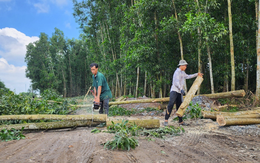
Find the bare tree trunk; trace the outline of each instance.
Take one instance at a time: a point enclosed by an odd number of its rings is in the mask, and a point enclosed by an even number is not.
[[[201,37],[201,32],[199,27],[198,30],[198,35],[199,39],[198,46],[198,72],[201,72],[202,67],[201,62],[201,46],[202,42]],[[199,1],[197,0],[195,0],[196,4],[197,2],[198,12],[202,12],[200,10]],[[197,91],[197,94],[200,94],[200,85]]]
[[[184,59],[183,52],[183,47],[182,38],[180,33],[178,30],[177,34],[178,32],[178,36],[180,44],[181,60],[182,59],[183,60]],[[176,9],[174,0],[172,0],[173,5],[174,9],[175,15],[176,20],[178,21],[178,17]]]
[[[159,98],[162,98],[162,73],[160,73],[160,84],[161,82],[160,87]]]
[[[66,98],[66,93],[67,95],[66,88],[66,82],[63,70],[62,68],[63,81],[64,85],[64,92],[63,97]]]
[[[131,89],[132,83],[130,82],[129,95],[133,95],[131,93]]]
[[[256,95],[258,98],[259,100],[260,96],[260,3],[259,1],[258,14],[258,29],[257,44],[257,77],[256,81],[257,79],[256,84]]]
[[[147,83],[147,71],[145,69],[145,75],[144,88],[144,97],[146,95],[146,91]]]
[[[126,76],[123,78],[125,78],[124,85],[124,97],[126,94]]]
[[[234,53],[233,37],[232,28],[232,20],[231,5],[231,0],[228,0],[228,7],[229,23],[229,28],[230,44],[230,48],[231,64],[231,91],[234,91],[235,89],[235,68]]]
[[[73,88],[72,83],[72,73],[71,68],[70,55],[69,56],[69,63],[70,77],[70,96],[69,94],[70,98],[72,95],[72,91],[73,90],[72,86]]]
[[[213,80],[212,67],[212,63],[210,51],[210,48],[207,44],[207,50],[209,63],[210,77],[211,89],[211,93],[214,94],[214,84]]]
[[[201,72],[201,67],[202,69],[201,62],[201,45],[202,43],[200,35],[201,37],[201,32],[199,27],[198,29],[199,40],[198,45],[198,72]],[[200,85],[197,91],[197,94],[200,94]]]
[[[138,94],[138,90],[139,78],[139,67],[137,67],[137,76],[136,87],[135,96],[137,99]]]

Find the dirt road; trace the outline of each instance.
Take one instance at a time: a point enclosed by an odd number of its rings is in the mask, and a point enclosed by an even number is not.
[[[237,135],[232,131],[227,128],[220,128],[213,122],[202,120],[198,120],[190,123],[190,126],[185,127],[186,132],[183,135],[175,137],[169,137],[164,140],[160,139],[155,139],[152,141],[148,141],[143,137],[139,137],[139,145],[135,150],[125,151],[113,151],[105,149],[100,144],[112,138],[113,134],[104,133],[92,134],[91,131],[94,128],[78,128],[74,130],[57,130],[42,132],[27,133],[24,140],[5,142],[0,142],[0,162],[11,163],[19,162],[20,163],[39,162],[48,163],[84,163],[88,162],[99,163],[126,163],[137,162],[141,163],[188,162],[260,162],[260,142],[259,135],[253,136],[247,135]]]

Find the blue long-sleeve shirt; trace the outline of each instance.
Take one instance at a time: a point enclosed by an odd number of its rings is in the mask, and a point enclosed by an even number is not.
[[[198,76],[198,73],[193,74],[189,75],[184,72],[186,71],[183,71],[179,68],[177,68],[173,75],[172,85],[171,87],[171,91],[174,91],[178,93],[181,93],[181,90],[185,88],[184,87],[185,79],[190,79]]]

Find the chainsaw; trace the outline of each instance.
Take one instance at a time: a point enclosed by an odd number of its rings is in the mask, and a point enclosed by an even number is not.
[[[98,103],[94,101],[92,107],[93,111],[98,112],[99,112],[100,109],[102,105],[102,102]]]

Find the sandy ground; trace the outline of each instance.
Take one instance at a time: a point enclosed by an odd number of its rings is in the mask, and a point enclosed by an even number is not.
[[[94,134],[90,131],[94,128],[86,127],[77,128],[73,130],[69,129],[65,129],[33,132],[25,134],[26,138],[18,141],[0,142],[0,162],[9,163],[27,163],[31,162],[50,163],[87,163],[91,162],[96,163],[148,163],[201,162],[260,162],[260,135],[259,137],[260,130],[259,126],[218,127],[215,121],[204,119],[199,120],[185,121],[191,125],[185,127],[185,133],[179,136],[168,137],[164,140],[155,138],[154,140],[149,141],[143,137],[138,137],[139,145],[135,150],[125,151],[114,150],[114,151],[105,149],[101,144],[113,138],[113,134],[103,133]],[[140,116],[138,117],[110,117],[110,119],[120,119],[124,118],[131,119],[159,119],[163,123],[163,116],[152,117],[146,116]],[[170,125],[178,126],[177,122],[171,122]]]

